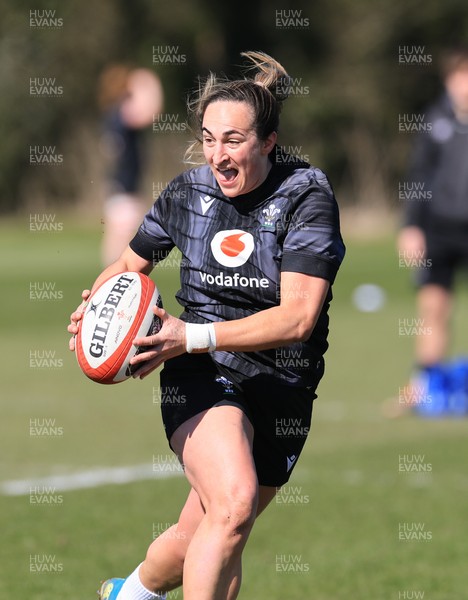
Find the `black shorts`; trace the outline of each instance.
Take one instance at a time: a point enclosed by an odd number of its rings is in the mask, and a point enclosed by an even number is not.
[[[453,289],[456,273],[462,269],[468,270],[468,225],[463,223],[453,223],[442,220],[438,220],[433,226],[425,231],[426,243],[426,254],[424,265],[417,269],[415,276],[415,282],[418,287],[431,284],[438,285],[450,291]]]
[[[252,424],[254,431],[253,456],[260,485],[279,487],[288,481],[306,440],[310,429],[316,385],[308,388],[283,385],[273,378],[250,379],[245,381],[240,385],[235,384],[227,377],[228,372],[221,373],[208,354],[185,354],[165,362],[161,375],[161,406],[163,422],[169,442],[176,429],[187,420],[201,412],[214,407],[228,404],[237,406],[242,409]]]

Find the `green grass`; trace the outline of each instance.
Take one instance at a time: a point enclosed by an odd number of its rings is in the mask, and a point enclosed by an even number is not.
[[[245,552],[243,589],[239,598],[305,600],[373,600],[423,597],[427,600],[457,600],[465,595],[467,522],[466,419],[425,420],[409,416],[391,421],[382,417],[382,401],[396,395],[406,380],[411,364],[413,339],[398,335],[398,319],[415,316],[408,271],[399,268],[392,238],[371,242],[348,241],[348,253],[334,289],[326,375],[319,389],[311,435],[290,483],[289,502],[274,502],[258,521]],[[100,232],[63,217],[63,231],[31,233],[26,219],[0,224],[0,263],[3,275],[2,308],[0,315],[2,370],[2,423],[0,466],[0,481],[74,472],[91,467],[151,463],[155,454],[169,456],[154,395],[157,378],[123,383],[117,386],[97,386],[83,377],[66,345],[68,315],[79,302],[81,289],[90,285],[99,269]],[[40,505],[32,503],[29,495],[14,497],[0,496],[1,554],[0,598],[77,599],[94,598],[99,581],[110,576],[125,576],[142,559],[156,527],[175,521],[188,487],[183,478],[57,493],[58,504]],[[359,313],[351,303],[352,291],[358,284],[371,282],[384,287],[388,301],[378,313]],[[175,271],[167,268],[154,272],[169,311],[179,311],[172,297],[178,286]],[[456,332],[453,353],[462,352],[468,319],[466,312],[467,288],[462,286],[454,327]],[[422,455],[429,473],[399,473],[400,455]],[[60,298],[41,302],[29,299],[33,282],[51,282]],[[52,419],[63,435],[30,436],[30,421],[34,419]],[[31,352],[53,352],[55,367],[31,368]],[[34,573],[29,564],[34,557],[50,557],[58,572]],[[399,540],[399,527],[422,526],[426,540]],[[280,558],[298,563],[296,572],[281,571]]]

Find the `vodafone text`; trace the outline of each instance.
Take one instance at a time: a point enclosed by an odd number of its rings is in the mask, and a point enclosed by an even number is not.
[[[200,272],[200,278],[203,283],[207,283],[211,285],[215,284],[224,287],[236,287],[269,288],[269,280],[266,278],[259,278],[242,276],[237,272],[232,275],[227,275],[223,272],[220,272],[216,275]]]

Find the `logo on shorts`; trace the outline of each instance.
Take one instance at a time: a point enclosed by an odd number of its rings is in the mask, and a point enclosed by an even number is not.
[[[289,457],[287,457],[287,472],[289,472],[291,470],[295,463],[298,457],[296,456],[298,455],[292,455]]]
[[[226,230],[218,232],[211,241],[211,250],[216,260],[222,265],[226,267],[238,267],[246,263],[254,249],[254,238],[250,233],[236,229],[231,230]]]
[[[224,393],[227,394],[234,394],[234,384],[224,376],[217,376],[215,380],[216,382],[221,384],[224,388]]]

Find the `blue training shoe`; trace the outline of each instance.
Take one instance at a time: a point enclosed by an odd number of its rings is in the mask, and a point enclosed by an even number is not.
[[[98,592],[98,596],[99,600],[116,600],[119,593],[125,580],[126,579],[120,578],[112,578],[103,582],[99,591]]]

